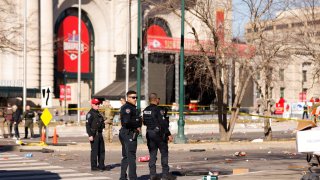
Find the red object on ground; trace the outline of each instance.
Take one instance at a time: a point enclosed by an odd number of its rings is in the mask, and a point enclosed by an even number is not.
[[[150,159],[149,155],[147,155],[145,156],[139,157],[138,160],[140,162],[148,162]]]

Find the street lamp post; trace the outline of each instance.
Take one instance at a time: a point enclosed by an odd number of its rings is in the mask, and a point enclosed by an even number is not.
[[[180,74],[179,89],[180,90],[179,95],[179,112],[178,129],[178,133],[176,138],[175,139],[175,143],[178,144],[182,144],[186,143],[187,140],[184,134],[184,124],[185,126],[184,116],[183,111],[184,113],[184,30],[185,10],[185,0],[182,0],[181,3],[181,35],[180,54],[180,63],[179,70]]]
[[[67,74],[66,76],[66,71],[67,70],[63,69],[63,75],[64,89],[64,113],[66,117],[67,113],[67,101],[66,103],[67,99],[66,95],[67,93],[66,94],[67,89],[66,82],[66,78]]]

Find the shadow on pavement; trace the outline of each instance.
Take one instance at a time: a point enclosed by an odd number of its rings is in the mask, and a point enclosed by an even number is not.
[[[0,145],[0,152],[5,152],[17,150],[15,149],[19,146],[17,145]]]
[[[23,180],[28,179],[39,179],[40,176],[41,178],[42,179],[60,179],[62,178],[58,175],[60,174],[49,172],[50,171],[38,170],[14,170],[10,171],[4,170],[0,170],[1,178],[2,179],[14,179],[18,180],[19,179]]]

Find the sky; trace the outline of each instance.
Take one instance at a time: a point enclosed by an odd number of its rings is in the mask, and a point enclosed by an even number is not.
[[[249,20],[248,14],[249,11],[246,5],[240,0],[233,0],[233,23],[232,25],[233,37],[238,37],[242,38],[244,35],[244,29],[245,25]]]

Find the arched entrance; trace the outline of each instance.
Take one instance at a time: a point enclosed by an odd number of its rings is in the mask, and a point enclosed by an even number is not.
[[[60,101],[64,101],[64,96],[66,95],[69,104],[75,104],[77,100],[77,81],[78,47],[78,41],[79,37],[78,30],[78,8],[68,8],[60,14],[56,21],[54,31],[55,35],[54,66],[54,91],[56,97],[60,97]],[[82,82],[81,87],[81,91],[82,101],[90,99],[94,91],[94,33],[92,25],[90,20],[86,12],[82,10],[81,25],[82,30],[81,33],[81,80]],[[61,92],[65,89],[67,93]]]

